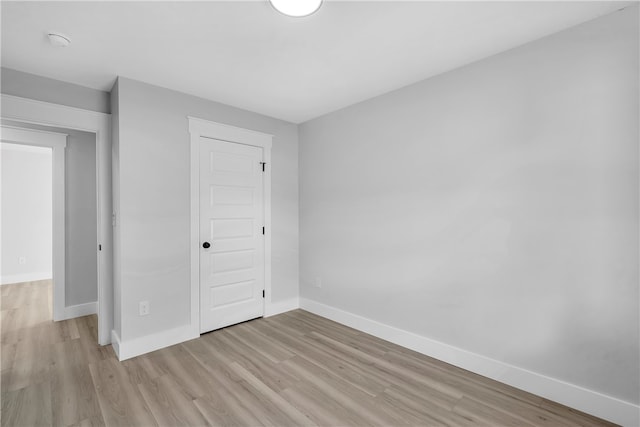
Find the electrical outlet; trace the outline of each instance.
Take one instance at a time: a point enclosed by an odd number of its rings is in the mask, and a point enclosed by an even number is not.
[[[314,286],[317,288],[322,288],[322,281],[320,277],[315,277],[314,280]]]
[[[150,312],[150,306],[149,301],[141,301],[139,304],[139,315],[142,316],[148,315]]]
[[[21,265],[25,265],[27,262],[27,258],[25,257],[19,257],[19,264]]]

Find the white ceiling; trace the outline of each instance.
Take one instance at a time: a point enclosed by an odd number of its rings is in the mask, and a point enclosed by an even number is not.
[[[135,79],[297,123],[301,122],[517,46],[619,9],[632,2],[488,2],[364,1],[348,2],[327,0],[316,14],[306,18],[288,18],[278,13],[265,1],[156,2],[2,2],[2,66],[108,91],[118,75]],[[47,31],[56,31],[69,35],[73,42],[69,48],[54,48],[46,40]]]

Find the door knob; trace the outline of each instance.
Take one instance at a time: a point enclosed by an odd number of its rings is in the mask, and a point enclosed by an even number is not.
[[[210,247],[210,243],[205,241],[202,246],[204,247],[202,248],[208,249]]]

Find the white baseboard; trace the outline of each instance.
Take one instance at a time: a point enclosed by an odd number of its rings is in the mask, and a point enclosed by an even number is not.
[[[52,279],[52,272],[50,271],[48,272],[40,272],[20,274],[10,275],[5,275],[0,278],[0,285],[15,284],[15,283],[30,282],[35,281]]]
[[[294,310],[299,308],[299,298],[295,297],[297,298],[293,298],[265,305],[265,310],[264,317],[268,317],[283,313],[289,311]]]
[[[120,361],[128,359],[163,348],[199,337],[199,334],[189,325],[184,326],[128,340],[124,341],[119,337],[115,331],[112,331],[112,342],[113,348]]]
[[[399,345],[470,371],[579,410],[624,426],[640,426],[640,407],[636,405],[550,377],[539,374],[443,343],[348,312],[314,301],[300,298],[300,308],[310,312]]]
[[[62,318],[56,320],[66,320],[74,318],[79,317],[95,314],[97,313],[97,302],[91,302],[87,303],[64,307]]]
[[[111,343],[116,354],[121,361],[137,356],[199,337],[198,328],[194,329],[190,324],[185,326],[129,340],[123,341],[116,332],[115,330],[111,330]],[[299,308],[299,298],[293,298],[286,300],[277,302],[265,306],[265,317],[271,316]]]

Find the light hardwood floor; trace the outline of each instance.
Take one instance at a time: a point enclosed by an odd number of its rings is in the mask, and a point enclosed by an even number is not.
[[[1,358],[2,426],[103,426],[174,426],[197,425],[244,426],[353,426],[357,425],[388,426],[420,425],[427,426],[593,426],[610,424],[566,407],[457,368],[300,310],[265,319],[255,320],[204,335],[197,339],[123,362],[118,361],[110,346],[101,347],[96,344],[96,316],[89,316],[56,323],[51,321],[51,284],[47,281],[1,286]]]

